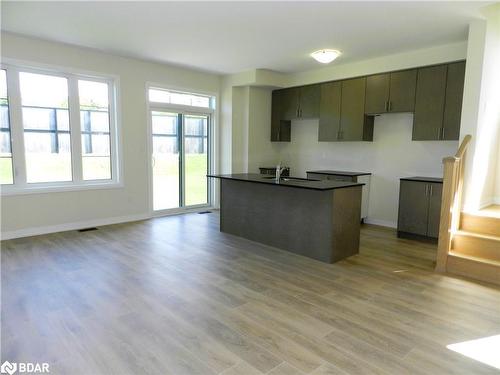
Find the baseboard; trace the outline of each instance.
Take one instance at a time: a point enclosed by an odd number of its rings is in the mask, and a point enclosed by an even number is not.
[[[387,227],[392,228],[397,228],[397,223],[395,222],[383,220],[375,219],[367,217],[367,218],[364,219],[364,223]]]
[[[77,222],[55,225],[29,228],[11,231],[1,232],[1,240],[5,240],[17,238],[33,236],[51,233],[82,229],[85,228],[100,226],[143,220],[150,218],[150,214],[137,214],[135,215],[131,215],[108,218],[99,219]]]

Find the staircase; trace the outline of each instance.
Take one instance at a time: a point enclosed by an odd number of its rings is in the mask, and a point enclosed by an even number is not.
[[[453,235],[451,239],[451,247],[448,256],[446,267],[446,271],[452,273],[477,279],[483,281],[494,283],[500,285],[500,206],[491,206],[483,210],[472,213],[461,212],[460,219],[459,228]]]
[[[436,272],[446,272],[500,285],[500,206],[493,206],[471,213],[462,212],[462,193],[464,181],[464,171],[466,152],[472,136],[466,135],[463,140],[456,154],[443,159],[444,168],[443,189],[436,268]]]

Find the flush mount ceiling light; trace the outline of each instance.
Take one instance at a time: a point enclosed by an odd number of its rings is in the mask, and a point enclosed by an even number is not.
[[[311,57],[312,57],[317,61],[324,64],[327,64],[331,62],[337,58],[341,53],[340,51],[331,49],[322,49],[311,53]]]

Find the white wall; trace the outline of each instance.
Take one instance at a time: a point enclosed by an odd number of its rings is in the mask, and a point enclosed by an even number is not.
[[[498,150],[500,142],[500,19],[500,3],[486,8],[485,13],[486,19],[474,21],[470,24],[464,99],[462,112],[461,139],[468,134],[472,135],[472,139],[467,156],[464,202],[464,209],[470,211],[492,204],[500,194],[500,187],[498,181]]]
[[[372,172],[368,216],[367,222],[376,224],[395,227],[397,223],[399,187],[399,177],[417,176],[442,177],[442,158],[454,154],[458,146],[458,141],[436,142],[421,142],[411,141],[413,114],[388,114],[379,116],[375,118],[373,142],[318,142],[318,120],[301,120],[292,122],[292,141],[288,144],[284,144],[280,153],[280,157],[283,162],[291,167],[292,176],[306,177],[305,171],[313,169],[327,169],[368,172]]]
[[[71,227],[72,223],[81,222],[110,222],[147,216],[149,214],[148,189],[147,120],[146,97],[145,92],[146,82],[153,82],[167,86],[217,94],[220,88],[220,76],[186,69],[115,56],[91,50],[19,36],[2,32],[2,58],[9,58],[78,69],[119,76],[121,89],[121,129],[124,173],[123,174],[124,188],[72,192],[10,196],[2,197],[1,213],[2,217],[1,228],[2,234],[24,234],[34,232],[40,227]]]

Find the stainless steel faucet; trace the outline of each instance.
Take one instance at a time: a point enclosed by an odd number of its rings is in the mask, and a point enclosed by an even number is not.
[[[278,163],[278,164],[276,168],[275,177],[275,182],[278,183],[280,182],[281,176],[281,175],[286,168],[287,167],[281,167],[281,163],[282,162]]]

